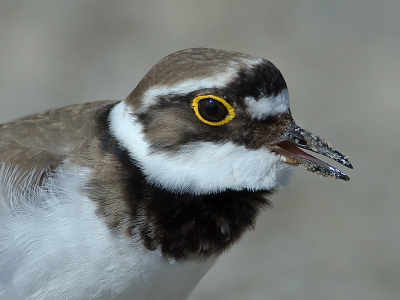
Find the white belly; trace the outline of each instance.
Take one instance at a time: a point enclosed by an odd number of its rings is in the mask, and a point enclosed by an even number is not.
[[[142,271],[147,272],[147,276],[143,278],[134,278],[128,286],[129,287],[114,299],[118,300],[133,299],[170,300],[182,300],[187,298],[204,275],[214,263],[216,259],[210,259],[205,262],[200,263],[196,262],[187,262],[183,264],[176,262],[171,265],[159,259],[157,259],[150,263]],[[149,270],[152,264],[156,270]],[[111,299],[102,297],[102,299]]]
[[[102,220],[96,215],[94,203],[80,193],[83,187],[88,170],[63,171],[53,179],[45,183],[45,187],[28,194],[9,188],[15,184],[14,180],[17,170],[3,165],[0,168],[0,299],[26,300],[67,300],[97,299],[140,300],[149,299],[154,300],[185,299],[204,275],[214,263],[217,258],[212,258],[202,262],[182,262],[164,259],[159,251],[149,251],[133,241],[122,241],[112,236]],[[25,182],[26,187],[33,182]]]

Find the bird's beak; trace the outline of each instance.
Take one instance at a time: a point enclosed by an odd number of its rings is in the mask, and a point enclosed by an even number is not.
[[[304,167],[308,170],[326,177],[331,177],[341,179],[347,181],[351,179],[346,174],[339,170],[300,149],[301,148],[312,151],[316,153],[321,154],[330,158],[349,168],[353,168],[347,157],[343,155],[329,145],[328,143],[317,136],[301,128],[294,123],[282,137],[280,141],[269,146],[272,150],[285,159],[287,163],[295,165],[300,165]]]

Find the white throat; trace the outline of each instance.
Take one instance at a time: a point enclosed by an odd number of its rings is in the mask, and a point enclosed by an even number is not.
[[[112,109],[109,119],[111,132],[121,145],[127,149],[130,155],[139,165],[149,182],[172,192],[199,194],[207,194],[220,192],[228,189],[235,190],[260,190],[280,188],[288,184],[291,167],[282,161],[280,157],[276,155],[266,148],[255,150],[250,150],[229,142],[218,144],[210,142],[198,142],[185,145],[177,152],[152,152],[151,147],[143,132],[143,127],[135,115],[125,103],[121,102]]]

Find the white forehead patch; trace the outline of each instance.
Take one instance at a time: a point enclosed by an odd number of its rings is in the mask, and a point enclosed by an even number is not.
[[[223,144],[217,144],[209,142],[198,142],[188,143],[177,152],[152,152],[150,144],[146,141],[142,126],[123,101],[112,109],[110,116],[110,128],[111,132],[123,147],[127,149],[131,157],[136,161],[150,183],[175,193],[209,194],[224,191],[228,189],[235,190],[260,190],[278,188],[287,185],[291,167],[268,149],[264,148],[257,150],[253,150],[227,142]]]
[[[253,97],[245,97],[245,103],[247,107],[247,110],[252,119],[259,120],[269,116],[287,112],[289,111],[289,97],[288,90],[284,89],[281,93],[276,96],[266,97],[262,97],[257,100]]]

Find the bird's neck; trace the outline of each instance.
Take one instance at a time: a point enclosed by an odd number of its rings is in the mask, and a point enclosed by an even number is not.
[[[121,184],[119,188],[123,190],[124,201],[129,209],[129,225],[128,230],[132,238],[139,237],[145,247],[149,250],[159,249],[165,257],[182,260],[187,259],[205,259],[211,256],[220,254],[234,244],[247,229],[254,228],[257,214],[270,203],[265,197],[273,192],[269,190],[252,192],[247,190],[239,191],[228,190],[223,192],[205,195],[195,195],[188,193],[171,192],[147,182],[145,176],[135,161],[110,133],[106,120],[111,109],[111,107],[100,116],[98,120],[102,150],[115,156],[120,163],[118,168],[124,168],[118,172]]]

